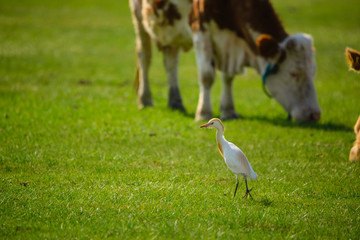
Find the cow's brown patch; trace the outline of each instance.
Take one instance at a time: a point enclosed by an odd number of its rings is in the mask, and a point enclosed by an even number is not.
[[[258,48],[260,55],[266,58],[274,58],[277,54],[278,53],[280,48],[278,44],[270,35],[266,34],[263,34],[257,39],[256,44]]]
[[[255,53],[259,53],[257,51],[256,45],[250,34],[248,29],[249,27],[255,31],[266,34],[271,35],[274,40],[281,43],[288,35],[285,31],[278,17],[269,1],[270,0],[200,0],[193,2],[193,7],[189,22],[194,32],[195,31],[204,31],[205,27],[204,24],[214,20],[220,29],[228,29],[236,33],[236,35],[244,39]]]
[[[178,10],[176,6],[174,4],[170,3],[169,3],[168,7],[165,11],[165,15],[168,20],[170,25],[174,25],[175,20],[177,20],[181,19],[181,15]]]
[[[172,3],[167,0],[154,0],[152,6],[154,12],[156,16],[160,16],[159,15],[158,11],[163,9],[165,18],[168,24],[173,25],[174,25],[175,21],[181,19],[181,15],[178,10],[175,4]]]
[[[192,5],[191,13],[189,15],[189,25],[191,26],[192,30],[196,32],[201,30],[202,31],[205,29],[201,29],[200,18],[200,16],[201,18],[198,4],[199,6],[199,1],[193,1]]]
[[[346,48],[346,49],[345,53],[348,64],[350,68],[351,69],[355,71],[360,73],[360,52],[359,52],[355,50],[350,48]]]
[[[153,2],[152,7],[156,16],[158,16],[158,12],[157,11],[164,8],[168,0],[153,0]]]

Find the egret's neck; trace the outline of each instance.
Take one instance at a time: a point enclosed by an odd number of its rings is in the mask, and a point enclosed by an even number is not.
[[[217,142],[222,145],[224,143],[225,139],[224,134],[224,130],[222,129],[217,129],[216,136]]]

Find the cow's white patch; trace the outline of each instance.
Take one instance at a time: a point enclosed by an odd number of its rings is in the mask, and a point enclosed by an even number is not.
[[[186,51],[192,47],[192,32],[190,27],[188,23],[188,17],[191,10],[191,4],[185,1],[179,0],[168,0],[164,8],[158,10],[156,15],[152,7],[152,0],[143,0],[143,6],[142,10],[143,24],[146,30],[155,41],[159,43],[163,46],[176,46],[181,48]],[[174,4],[181,17],[180,19],[175,19],[174,23],[173,25],[169,24],[168,20],[165,15],[165,11],[166,11],[170,3]]]
[[[245,67],[249,66],[255,68],[260,75],[266,65],[266,61],[262,58],[254,54],[245,40],[237,36],[236,33],[227,29],[219,29],[217,24],[213,20],[206,26],[209,30],[213,44],[214,58],[217,68],[222,71],[227,73],[228,75],[233,76],[237,74],[241,74],[245,73]]]
[[[212,114],[212,110],[210,98],[211,92],[211,87],[213,83],[215,76],[215,70],[213,64],[213,56],[212,45],[209,33],[205,32],[194,32],[193,37],[194,48],[196,55],[196,59],[198,70],[198,75],[200,90],[199,95],[199,99],[197,107],[196,116],[196,120],[207,119],[211,118]]]

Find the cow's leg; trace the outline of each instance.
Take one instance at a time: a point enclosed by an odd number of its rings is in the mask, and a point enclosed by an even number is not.
[[[182,101],[178,84],[178,69],[179,55],[180,49],[177,47],[164,47],[163,50],[164,61],[164,65],[166,70],[169,88],[169,90],[168,107],[169,107],[173,109],[177,109],[185,112],[185,109],[183,105]]]
[[[235,119],[239,117],[238,113],[235,110],[234,105],[232,92],[232,88],[233,76],[231,76],[223,72],[221,72],[222,85],[221,100],[220,108],[221,114],[221,118],[225,120],[228,119]]]
[[[132,17],[135,30],[136,38],[136,46],[137,64],[137,68],[136,79],[138,87],[137,91],[138,105],[140,109],[144,107],[153,105],[152,101],[152,97],[150,89],[148,77],[148,73],[151,61],[151,39],[148,33],[146,32],[142,23],[141,9],[141,5],[138,1],[134,1],[130,0],[130,7],[132,11]]]
[[[212,52],[212,47],[210,38],[207,33],[198,32],[193,34],[194,47],[196,55],[197,66],[198,70],[198,76],[200,89],[199,98],[195,119],[196,121],[201,120],[207,120],[212,117],[211,96],[211,88],[214,82],[215,74],[215,69],[213,57]]]

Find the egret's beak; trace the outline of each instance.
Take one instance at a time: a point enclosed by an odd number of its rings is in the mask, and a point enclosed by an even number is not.
[[[211,123],[207,123],[205,124],[200,126],[200,128],[207,127],[210,125],[211,125]]]

